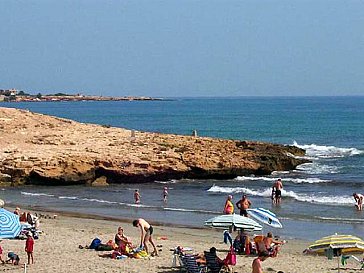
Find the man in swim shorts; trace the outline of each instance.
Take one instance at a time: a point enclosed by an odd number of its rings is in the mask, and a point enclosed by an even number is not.
[[[364,196],[362,194],[354,193],[353,192],[353,196],[356,202],[356,203],[355,207],[356,205],[357,210],[361,211],[363,207]]]
[[[281,201],[281,192],[283,188],[283,184],[282,183],[281,178],[278,178],[276,182],[274,183],[273,188],[275,188],[275,203],[279,204]]]
[[[241,200],[240,200],[236,203],[236,207],[240,210],[240,215],[243,216],[248,217],[247,209],[251,206],[251,202],[247,197],[246,195],[243,195]]]
[[[141,232],[141,236],[140,247],[142,247],[144,246],[145,251],[149,254],[147,243],[149,242],[153,247],[154,249],[152,253],[150,254],[153,256],[158,256],[158,252],[156,248],[155,244],[152,237],[153,232],[153,228],[148,222],[141,218],[138,219],[133,221],[133,226],[135,227],[139,227]]]

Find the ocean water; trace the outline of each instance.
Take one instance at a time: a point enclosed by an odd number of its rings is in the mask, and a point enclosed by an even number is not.
[[[66,102],[0,103],[0,106],[20,108],[84,122],[115,126],[143,131],[190,135],[196,129],[199,136],[205,136],[244,140],[255,140],[294,145],[306,149],[306,157],[312,160],[312,163],[304,164],[289,172],[275,172],[268,176],[261,177],[249,176],[228,180],[177,180],[144,184],[128,184],[114,185],[104,188],[91,188],[83,186],[67,187],[38,187],[32,186],[2,189],[0,196],[9,203],[122,218],[144,217],[153,221],[198,227],[202,227],[205,220],[221,213],[227,195],[232,194],[236,202],[243,194],[247,194],[255,207],[263,207],[276,213],[285,228],[273,230],[264,226],[264,232],[271,231],[281,236],[310,239],[314,240],[322,236],[337,232],[354,234],[364,238],[364,213],[355,210],[352,192],[364,193],[364,97],[241,97],[239,98],[178,98],[162,101],[77,102]],[[278,177],[282,178],[284,186],[282,203],[278,206],[271,203],[270,192],[272,184]],[[133,191],[140,188],[142,204],[138,205],[133,204]],[[162,190],[165,185],[169,190],[169,199],[167,203],[162,203]]]

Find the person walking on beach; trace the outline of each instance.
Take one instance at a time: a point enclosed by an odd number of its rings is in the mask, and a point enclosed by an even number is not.
[[[149,251],[147,243],[149,242],[153,247],[154,251],[150,254],[153,256],[158,256],[158,252],[155,244],[152,237],[153,231],[153,227],[145,220],[141,218],[138,219],[133,221],[133,225],[134,227],[138,227],[140,228],[141,236],[140,247],[142,248],[143,246],[145,250],[149,255]]]
[[[27,234],[27,238],[25,244],[25,250],[27,254],[28,260],[28,264],[30,264],[30,260],[32,265],[34,263],[33,256],[34,244],[34,240],[31,232],[28,232]]]
[[[232,202],[232,197],[233,199],[232,195],[229,195],[225,203],[224,209],[223,212],[225,214],[233,214],[234,212],[234,206]]]
[[[252,203],[251,202],[247,197],[246,195],[243,195],[241,200],[240,200],[236,203],[236,207],[240,210],[240,215],[243,216],[248,217],[247,209],[251,206]]]
[[[263,273],[262,264],[262,262],[266,260],[269,256],[267,252],[263,251],[264,252],[260,252],[257,258],[254,259],[252,265],[252,273]]]
[[[140,202],[140,200],[141,196],[138,189],[136,189],[134,193],[134,198],[135,204],[139,204]]]
[[[168,195],[168,188],[166,187],[164,187],[163,192],[163,200],[166,204],[167,201]]]
[[[357,209],[357,210],[361,211],[363,207],[364,196],[362,194],[354,193],[353,192],[353,196],[354,198],[356,203],[355,205]]]
[[[283,187],[283,185],[281,179],[282,178],[278,178],[273,185],[272,190],[272,195],[273,193],[273,188],[275,192],[274,195],[274,197],[273,202],[277,204],[279,204],[281,201],[281,195]]]

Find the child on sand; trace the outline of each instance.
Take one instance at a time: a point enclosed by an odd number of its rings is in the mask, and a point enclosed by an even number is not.
[[[8,252],[8,260],[5,262],[9,262],[9,261],[14,265],[18,265],[20,260],[19,256],[13,252]]]
[[[31,232],[28,232],[27,235],[27,239],[25,245],[25,250],[27,254],[28,260],[28,264],[30,264],[30,259],[32,264],[34,263],[33,257],[34,241],[33,237]]]
[[[140,198],[141,196],[137,188],[134,193],[134,196],[135,204],[139,204],[140,202]]]

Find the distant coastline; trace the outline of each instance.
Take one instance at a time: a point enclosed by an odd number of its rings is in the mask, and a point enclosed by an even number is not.
[[[166,99],[161,98],[157,98],[146,96],[124,96],[120,97],[102,96],[89,95],[77,94],[70,94],[60,93],[43,95],[40,93],[34,95],[26,93],[23,91],[19,91],[15,89],[0,89],[0,102],[48,102],[71,101],[160,101]]]

